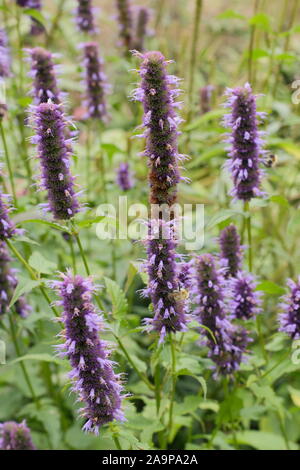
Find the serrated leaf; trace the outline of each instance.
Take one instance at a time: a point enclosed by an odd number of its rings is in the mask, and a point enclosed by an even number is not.
[[[275,283],[271,281],[263,281],[257,285],[256,290],[265,292],[265,293],[273,295],[281,295],[285,294],[285,289]]]
[[[36,251],[34,251],[30,257],[28,262],[31,267],[35,269],[38,273],[50,274],[54,273],[53,272],[56,268],[56,264],[52,262],[45,258],[44,257],[40,252]]]
[[[9,306],[10,309],[20,297],[24,294],[30,292],[36,287],[40,285],[40,281],[37,281],[19,276],[19,280],[17,285],[15,289],[11,300]]]
[[[125,317],[123,316],[127,313],[128,303],[124,292],[116,282],[110,279],[105,277],[104,280],[105,280],[106,288],[110,298],[112,305],[112,312],[115,317]]]

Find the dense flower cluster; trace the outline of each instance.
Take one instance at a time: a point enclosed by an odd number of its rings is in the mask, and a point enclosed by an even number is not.
[[[20,231],[20,230],[15,228],[15,227],[9,216],[9,213],[14,209],[10,206],[9,205],[8,201],[9,199],[9,195],[4,194],[0,192],[0,240],[4,241],[7,239],[11,238],[21,232]]]
[[[224,277],[236,276],[237,272],[241,269],[242,261],[242,249],[240,243],[240,237],[235,226],[231,224],[224,228],[221,233],[219,239],[220,246],[221,252],[221,258],[222,262],[227,269]]]
[[[189,290],[191,288],[192,284],[192,262],[190,262],[182,261],[178,263],[178,278],[179,284],[181,288]]]
[[[34,450],[36,449],[32,441],[30,430],[27,426],[25,421],[18,423],[11,421],[10,422],[0,423],[0,450]]]
[[[123,191],[127,191],[132,188],[134,184],[131,173],[130,174],[129,164],[126,162],[121,162],[117,170],[117,174],[116,181],[119,186]]]
[[[8,43],[6,33],[4,29],[0,29],[0,78],[7,77],[11,76],[10,75],[10,55],[8,47]]]
[[[162,54],[157,51],[153,51],[143,54],[136,54],[143,59],[139,73],[142,79],[141,86],[135,90],[133,97],[137,100],[142,102],[144,107],[144,119],[143,123],[145,130],[142,136],[146,138],[146,149],[143,155],[148,156],[150,192],[150,202],[153,204],[166,204],[170,206],[176,201],[177,189],[177,184],[182,180],[187,180],[179,174],[178,161],[184,159],[184,156],[178,153],[177,138],[179,133],[177,129],[178,125],[182,120],[176,113],[175,108],[180,104],[174,100],[179,95],[179,89],[172,87],[178,83],[178,79],[172,75],[167,75],[166,68],[167,62]]]
[[[96,42],[90,42],[83,45],[84,55],[85,76],[86,88],[86,100],[85,104],[87,108],[87,117],[93,118],[97,118],[104,122],[107,121],[108,116],[107,113],[106,96],[108,85],[106,82],[106,77],[103,70],[103,60],[99,57],[98,46]]]
[[[295,283],[293,280],[288,280],[287,284],[290,290],[288,294],[284,296],[280,305],[282,312],[279,316],[280,327],[279,330],[289,335],[293,339],[300,339],[300,275]]]
[[[94,33],[95,31],[94,9],[93,9],[91,0],[77,0],[76,21],[79,30],[85,33]]]
[[[225,116],[224,123],[226,127],[230,128],[230,134],[226,141],[230,144],[229,160],[227,161],[227,165],[231,172],[234,185],[232,195],[238,200],[248,201],[252,198],[263,194],[260,189],[260,187],[263,171],[259,168],[262,152],[261,148],[263,141],[261,137],[262,132],[258,131],[259,118],[263,118],[266,113],[260,113],[256,111],[256,97],[252,92],[250,85],[247,82],[244,87],[233,89],[227,89],[226,93],[229,98],[225,106],[230,108],[231,112]]]
[[[9,304],[11,300],[14,290],[17,284],[17,280],[15,275],[15,271],[10,266],[11,259],[9,255],[4,242],[1,242],[0,245],[0,315],[7,313]],[[29,305],[27,304],[24,296],[20,296],[14,305],[14,308],[17,314],[24,318],[27,316],[31,309]]]
[[[236,275],[236,277],[230,279],[229,283],[230,299],[230,312],[234,318],[248,320],[254,317],[261,312],[261,292],[255,291],[257,284],[255,280],[254,276],[249,273],[239,271]]]
[[[157,331],[160,335],[160,343],[163,342],[167,333],[187,330],[187,324],[189,321],[189,317],[186,311],[187,305],[185,296],[182,296],[182,286],[179,281],[178,277],[179,273],[176,261],[176,242],[172,223],[167,223],[159,219],[154,219],[149,222],[149,229],[148,238],[146,242],[147,248],[147,261],[145,264],[149,277],[148,287],[144,291],[144,295],[150,296],[154,311],[154,318],[148,318],[144,320],[147,326],[147,331]]]
[[[71,141],[65,137],[66,127],[65,117],[60,105],[52,103],[50,99],[47,103],[42,103],[34,108],[34,115],[36,135],[31,140],[38,145],[38,158],[40,159],[41,169],[42,188],[48,191],[48,203],[43,206],[52,213],[55,219],[59,219],[63,220],[72,218],[79,210],[79,203],[74,190],[74,178],[71,174],[69,169],[70,163],[69,156],[71,152]]]
[[[28,51],[30,56],[31,64],[31,71],[28,73],[33,80],[33,95],[35,99],[35,103],[38,104],[46,102],[50,99],[56,104],[61,103],[61,93],[58,87],[57,82],[56,73],[57,67],[54,63],[52,53],[40,47],[36,47]]]
[[[132,49],[133,35],[133,13],[131,4],[130,0],[116,0],[116,4],[118,11],[119,32],[121,40],[125,50],[125,53],[128,54],[129,50]]]
[[[61,275],[61,281],[52,281],[51,286],[56,289],[61,300],[57,303],[63,306],[62,319],[65,329],[62,335],[66,342],[57,346],[60,356],[69,358],[72,368],[70,376],[73,382],[73,391],[79,394],[79,400],[85,402],[85,407],[81,410],[81,414],[86,420],[83,429],[98,434],[99,429],[102,425],[114,420],[125,420],[121,409],[123,388],[120,382],[120,374],[115,374],[113,368],[113,362],[109,359],[110,351],[106,342],[99,338],[99,334],[103,329],[102,319],[95,310],[91,300],[95,289],[90,279],[83,279],[80,275],[73,276],[68,272]]]
[[[133,49],[135,49],[141,52],[145,51],[144,50],[144,45],[145,39],[148,33],[148,29],[147,28],[150,17],[150,12],[148,8],[143,6],[135,8],[135,13],[136,18],[135,23],[135,31],[133,43]]]
[[[204,114],[210,111],[211,109],[212,94],[214,89],[214,85],[206,85],[200,89],[200,104],[201,114]]]
[[[250,340],[247,333],[243,328],[233,325],[230,316],[226,315],[225,294],[224,286],[225,282],[222,271],[217,269],[215,263],[213,256],[209,254],[204,254],[196,258],[195,263],[195,271],[194,300],[196,307],[195,313],[199,319],[199,323],[210,330],[205,330],[206,344],[209,349],[209,356],[216,364],[217,373],[229,375],[239,368],[248,344]]]

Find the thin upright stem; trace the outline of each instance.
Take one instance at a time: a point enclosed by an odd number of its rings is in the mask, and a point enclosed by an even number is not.
[[[47,34],[46,45],[47,49],[50,46],[53,40],[54,34],[59,25],[60,20],[63,14],[64,4],[65,4],[65,0],[60,0],[59,4],[58,5],[56,13],[52,22],[52,24],[49,33]]]
[[[84,252],[80,238],[78,233],[74,233],[74,236],[76,240],[80,253],[85,269],[87,275],[90,276],[90,271],[86,257]]]
[[[7,245],[11,251],[15,256],[23,265],[28,272],[31,278],[34,280],[42,283],[41,279],[39,278],[35,272],[27,262],[21,254],[11,242],[11,241],[7,239],[6,242]],[[43,296],[51,309],[55,315],[55,316],[59,317],[59,313],[55,307],[52,303],[50,298],[44,286],[41,284],[39,288]]]
[[[37,408],[40,408],[40,405],[38,399],[36,395],[28,373],[26,367],[23,362],[24,361],[20,361],[20,366],[29,390],[32,396],[32,398]],[[15,326],[13,322],[12,316],[10,313],[8,316],[9,320],[11,335],[17,357],[21,357],[21,353],[18,342],[15,329]]]
[[[253,24],[250,29],[250,35],[248,53],[248,81],[251,85],[252,82],[253,74],[253,56],[254,42],[255,36],[256,26],[257,25]],[[259,6],[260,0],[255,0],[254,9],[254,14],[256,14],[259,8]]]
[[[188,112],[187,121],[188,123],[191,119],[192,115],[192,107],[195,78],[196,57],[197,51],[197,46],[199,33],[201,16],[202,8],[202,0],[196,0],[196,1],[193,30],[192,39],[190,60],[189,69],[188,97],[189,108]]]
[[[176,386],[177,377],[176,372],[176,351],[174,341],[174,340],[171,333],[170,336],[171,358],[172,361],[171,364],[172,382],[172,386],[170,398],[169,416],[168,429],[168,440],[170,443],[171,432],[172,434],[173,422],[173,413],[175,396]]]
[[[78,274],[77,273],[76,260],[74,248],[73,242],[73,238],[71,234],[69,242],[71,255],[72,262],[72,266],[74,275]]]
[[[115,444],[118,450],[122,450],[122,449],[119,439],[116,435],[114,435],[112,436]]]
[[[251,273],[252,269],[252,240],[251,221],[251,217],[249,209],[249,203],[247,200],[244,204],[244,210],[246,221],[245,223],[247,232],[248,242],[248,264],[249,270]]]
[[[10,158],[7,143],[3,126],[2,120],[0,118],[0,131],[3,144],[4,150],[5,159],[9,175],[10,184],[13,196],[14,204],[15,207],[17,207],[17,200],[15,187],[13,174],[11,166]]]

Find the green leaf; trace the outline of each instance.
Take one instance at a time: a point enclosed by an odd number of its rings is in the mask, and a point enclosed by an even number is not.
[[[287,450],[287,448],[284,438],[274,433],[268,432],[250,430],[250,431],[237,432],[236,437],[240,444],[248,445],[256,449],[261,450]],[[297,450],[298,446],[293,442],[288,442],[289,446],[291,450]]]
[[[219,120],[224,116],[225,112],[223,109],[219,109],[211,111],[210,111],[206,113],[197,119],[193,121],[188,125],[184,128],[184,131],[188,131],[187,132],[195,130],[201,127],[206,123],[207,123],[212,120],[218,119]]]
[[[263,281],[257,285],[256,290],[265,292],[266,293],[272,295],[281,295],[285,294],[285,289],[275,283],[271,281]]]
[[[287,207],[289,206],[289,202],[288,201],[284,196],[280,195],[272,195],[269,200],[272,202],[274,202],[283,207]]]
[[[243,212],[238,211],[229,209],[225,209],[221,211],[220,211],[209,219],[208,223],[206,225],[206,229],[210,229],[214,227],[220,223],[233,217],[238,216],[236,215],[243,216]]]
[[[19,276],[19,281],[15,289],[11,300],[9,306],[10,309],[15,303],[22,295],[31,291],[36,287],[40,285],[40,281],[33,280]]]
[[[71,233],[68,227],[52,222],[50,222],[44,219],[29,219],[25,220],[18,222],[18,225],[21,225],[25,223],[36,223],[46,225],[48,226],[67,233],[71,234]]]
[[[66,362],[62,359],[60,359],[56,357],[46,353],[41,353],[37,354],[31,353],[33,354],[28,354],[17,358],[10,362],[10,365],[20,362],[29,360],[32,361],[37,361],[53,363],[60,365],[66,365]]]
[[[259,29],[261,29],[264,31],[270,31],[271,29],[270,24],[270,20],[269,16],[263,13],[259,13],[255,15],[249,20],[249,24],[253,26],[255,26]]]
[[[124,290],[126,294],[133,281],[135,277],[138,272],[138,270],[135,264],[131,262],[127,273],[127,278]]]
[[[55,269],[57,268],[56,264],[46,259],[40,252],[36,251],[34,251],[30,257],[28,262],[31,267],[35,269],[38,273],[51,274],[52,274]]]
[[[81,228],[86,228],[92,226],[92,225],[101,222],[104,218],[105,220],[105,216],[100,216],[90,219],[86,219],[79,222],[77,222],[77,226]]]
[[[124,317],[127,311],[128,307],[128,303],[124,292],[115,281],[105,277],[104,280],[105,280],[106,288],[110,298],[112,304],[112,308],[113,308],[112,312],[115,317],[120,317],[120,318]]]
[[[23,10],[23,13],[33,18],[43,25],[45,28],[46,29],[47,24],[46,20],[40,11],[35,9],[27,9],[27,8]]]
[[[245,18],[245,16],[238,13],[231,9],[229,9],[225,11],[218,15],[217,16],[216,18],[219,19],[239,19],[244,20]]]

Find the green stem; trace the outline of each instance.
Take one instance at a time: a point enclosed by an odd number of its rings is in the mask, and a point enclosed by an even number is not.
[[[2,121],[0,118],[0,131],[4,149],[4,153],[7,167],[8,170],[10,183],[13,196],[14,204],[15,207],[17,207],[17,200],[13,175],[10,160],[5,134],[3,127]]]
[[[252,269],[252,242],[251,223],[251,219],[249,207],[249,201],[245,201],[244,206],[244,211],[246,220],[245,224],[248,238],[248,264],[249,270],[251,273]]]
[[[254,41],[255,37],[256,25],[252,25],[250,31],[250,36],[248,52],[248,81],[251,85],[252,82],[253,72],[253,55]],[[254,14],[256,14],[258,10],[259,6],[260,0],[255,0],[254,9]]]
[[[90,271],[86,257],[84,252],[80,238],[78,233],[75,232],[74,235],[79,249],[80,253],[85,269],[87,275],[90,276]]]
[[[41,282],[41,279],[37,276],[35,272],[26,261],[21,254],[11,242],[10,240],[6,239],[6,244],[7,244],[9,248],[15,256],[23,265],[30,275],[32,279],[36,281]],[[57,310],[53,305],[49,296],[44,286],[40,284],[39,288],[43,296],[47,302],[49,306],[57,318],[59,316],[59,312]]]
[[[196,1],[193,30],[192,39],[191,51],[189,67],[189,76],[188,93],[188,97],[189,109],[187,119],[187,124],[191,120],[192,114],[192,106],[194,87],[195,70],[196,64],[197,45],[198,41],[199,30],[201,17],[202,7],[202,0],[196,0]]]
[[[122,449],[119,439],[116,435],[114,435],[112,436],[115,444],[118,450],[122,450]]]
[[[74,275],[78,274],[77,273],[76,260],[74,249],[73,240],[72,234],[70,237],[70,241],[69,241],[71,256],[72,262],[72,266]]]
[[[20,366],[26,383],[32,396],[32,398],[37,408],[41,408],[37,397],[34,391],[34,389],[29,377],[26,367],[23,362],[24,361],[20,361]],[[11,334],[13,342],[17,357],[21,357],[21,353],[17,339],[15,328],[15,326],[13,322],[11,314],[8,315],[10,326]]]
[[[48,49],[52,42],[55,31],[58,28],[60,19],[63,13],[64,6],[65,2],[65,0],[60,0],[59,4],[58,5],[57,10],[52,23],[49,33],[47,35],[46,46]]]

